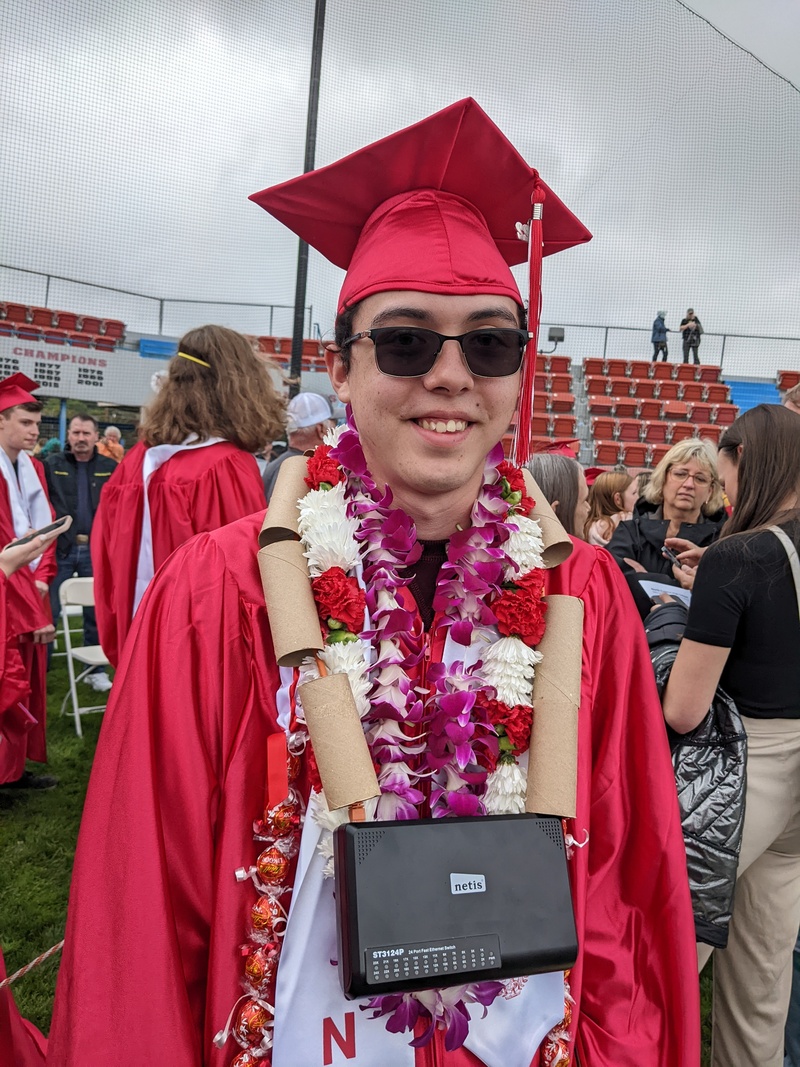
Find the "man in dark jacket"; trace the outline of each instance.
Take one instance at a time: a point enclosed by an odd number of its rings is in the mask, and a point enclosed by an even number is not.
[[[98,423],[89,414],[77,414],[70,420],[65,450],[48,457],[44,463],[50,498],[58,518],[69,514],[73,519],[72,527],[62,536],[57,546],[58,573],[49,587],[53,619],[56,624],[60,613],[59,590],[63,582],[72,576],[91,577],[90,533],[102,489],[118,465],[115,461],[98,453]],[[99,643],[94,609],[83,608],[84,645],[95,645]],[[108,691],[112,683],[105,671],[99,669],[87,675],[86,682],[97,691]]]
[[[662,357],[662,361],[666,362],[668,357],[667,334],[669,332],[665,324],[665,311],[658,311],[657,316],[653,324],[651,338],[651,342],[654,347],[652,362],[656,362],[660,353]]]

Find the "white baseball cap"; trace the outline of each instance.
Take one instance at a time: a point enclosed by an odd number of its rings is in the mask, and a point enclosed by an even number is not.
[[[311,392],[301,392],[291,399],[287,405],[288,429],[293,430],[313,426],[332,418],[331,408],[325,398],[318,394]]]

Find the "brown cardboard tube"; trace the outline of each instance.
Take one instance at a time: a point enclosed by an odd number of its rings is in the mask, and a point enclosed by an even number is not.
[[[569,537],[547,501],[542,491],[528,470],[523,467],[523,473],[527,494],[535,500],[535,506],[530,517],[539,521],[541,527],[544,546],[542,556],[545,567],[549,569],[564,562],[572,552],[574,547]]]
[[[280,466],[278,475],[258,540],[261,548],[280,540],[299,540],[298,523],[298,501],[308,493],[309,489],[305,482],[307,471],[307,460],[305,456],[292,456],[284,461]]]
[[[380,795],[380,790],[366,740],[347,676],[343,674],[331,674],[302,684],[298,690],[328,806],[332,810],[355,804]]]
[[[313,655],[324,647],[318,614],[313,597],[308,569],[301,541],[282,540],[267,545],[258,552],[258,562],[277,662],[279,666],[297,666],[308,656]]]
[[[576,817],[578,710],[580,704],[584,605],[579,598],[551,594],[547,596],[546,633],[537,647],[544,659],[536,666],[533,687],[534,714],[527,783],[526,811],[569,818]]]

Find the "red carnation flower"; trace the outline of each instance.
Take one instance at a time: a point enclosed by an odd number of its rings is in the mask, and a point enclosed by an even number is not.
[[[522,578],[517,579],[512,587],[505,588],[492,604],[491,609],[496,617],[499,631],[505,636],[517,636],[531,647],[535,647],[542,638],[545,628],[544,620],[546,604],[542,598],[544,586],[544,577],[541,571],[533,571]]]
[[[333,619],[342,624],[347,630],[356,634],[360,632],[364,624],[365,596],[355,578],[348,577],[341,567],[332,567],[318,577],[312,579],[312,590],[320,619],[323,624],[323,633],[327,636],[328,622]]]
[[[308,461],[307,475],[304,480],[311,490],[319,489],[324,483],[330,487],[346,480],[343,472],[338,465],[330,456],[330,447],[324,444],[317,447]]]
[[[511,707],[500,701],[487,699],[483,701],[488,717],[496,729],[501,728],[507,737],[512,746],[513,755],[517,756],[528,749],[530,743],[533,714],[533,709],[525,705],[516,705]]]

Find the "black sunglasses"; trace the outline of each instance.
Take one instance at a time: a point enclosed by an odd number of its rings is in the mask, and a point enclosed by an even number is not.
[[[516,373],[521,365],[525,349],[532,335],[524,330],[510,328],[486,328],[474,330],[458,336],[443,335],[428,329],[410,326],[394,326],[377,328],[360,332],[346,339],[341,347],[345,347],[361,339],[368,338],[374,342],[377,366],[382,373],[396,377],[419,377],[431,372],[445,342],[451,339],[459,342],[467,367],[473,375],[480,377],[504,377]]]

